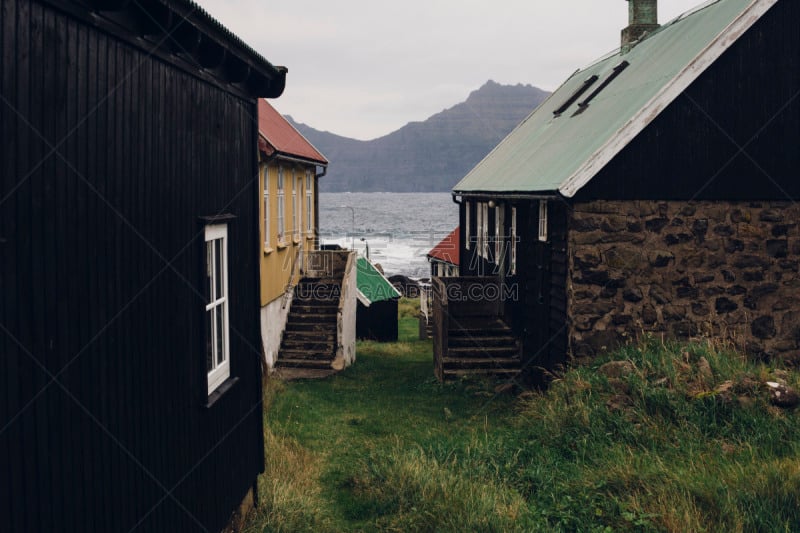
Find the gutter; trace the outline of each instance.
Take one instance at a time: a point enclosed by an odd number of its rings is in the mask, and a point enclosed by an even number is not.
[[[542,200],[561,199],[565,197],[559,191],[547,191],[526,193],[522,192],[507,193],[501,192],[484,191],[466,192],[462,192],[452,191],[453,202],[460,205],[464,199],[473,198],[498,198],[514,200]],[[459,196],[459,200],[455,199]]]

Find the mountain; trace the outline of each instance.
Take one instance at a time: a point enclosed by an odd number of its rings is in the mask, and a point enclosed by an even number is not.
[[[329,192],[350,191],[433,192],[448,191],[487,154],[518,124],[550,94],[530,85],[501,85],[491,80],[470,94],[467,100],[432,116],[423,122],[413,122],[388,135],[370,141],[362,141],[316,130],[309,126],[287,118],[330,162],[328,173],[320,182],[320,190]]]

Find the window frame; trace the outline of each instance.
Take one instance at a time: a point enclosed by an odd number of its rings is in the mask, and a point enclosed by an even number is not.
[[[306,199],[306,231],[308,236],[312,237],[314,232],[313,223],[313,186],[314,184],[311,170],[307,169],[306,172],[306,189],[305,193]]]
[[[278,208],[278,216],[277,225],[278,233],[277,237],[278,245],[285,245],[286,241],[285,239],[286,235],[285,228],[285,189],[284,170],[282,164],[278,168],[277,194]]]
[[[512,205],[511,212],[511,217],[510,254],[510,271],[511,275],[516,274],[517,260],[517,208]]]
[[[270,209],[269,186],[269,166],[265,164],[263,175],[263,215],[264,237],[263,243],[265,252],[271,250],[270,242],[271,244],[270,233]]]
[[[292,196],[291,200],[292,208],[292,226],[291,230],[292,240],[296,242],[298,241],[299,232],[298,219],[298,179],[296,169],[293,168],[291,177],[292,185]]]
[[[504,204],[498,204],[495,208],[495,263],[499,265],[502,263],[504,249],[503,251],[504,234],[505,210]]]
[[[548,238],[548,208],[546,200],[539,200],[539,207],[538,240],[542,242],[546,242]]]
[[[206,350],[207,392],[209,396],[230,378],[230,328],[229,317],[230,297],[229,293],[228,238],[228,224],[212,224],[205,227],[206,266],[207,287],[208,293],[205,308],[206,337],[207,341]],[[217,327],[218,321],[217,312],[222,312],[222,330],[223,338],[220,346]],[[217,270],[216,244],[208,245],[220,241],[220,249],[219,265],[222,269],[221,278]],[[218,284],[222,292],[221,296],[216,294]],[[222,352],[217,351],[221,346]]]
[[[481,213],[480,243],[480,255],[485,259],[489,260],[489,234],[488,230],[489,226],[489,207],[488,202],[481,202],[479,205]]]
[[[465,200],[464,204],[465,206],[465,229],[464,233],[465,241],[465,249],[470,251],[471,247],[471,242],[470,223],[471,219],[470,212],[471,203],[469,200]]]

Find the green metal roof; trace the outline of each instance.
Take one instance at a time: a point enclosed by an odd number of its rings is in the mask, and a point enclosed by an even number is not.
[[[400,297],[400,292],[377,270],[373,264],[363,257],[358,257],[357,262],[357,286],[359,294],[359,299],[367,306],[373,303]]]
[[[510,194],[559,193],[570,198],[650,123],[738,38],[775,4],[778,0],[716,0],[705,4],[664,25],[627,51],[617,51],[576,72],[542,104],[518,126],[452,189],[457,194]],[[598,94],[580,114],[578,104],[600,86],[623,60],[630,64]],[[597,81],[559,116],[553,114],[592,76],[598,76]]]

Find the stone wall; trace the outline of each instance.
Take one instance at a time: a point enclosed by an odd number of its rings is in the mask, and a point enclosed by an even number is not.
[[[670,338],[704,337],[732,341],[737,348],[759,357],[778,356],[790,362],[800,361],[800,277],[798,273],[800,258],[800,206],[786,202],[597,202],[575,204],[569,218],[568,245],[570,269],[567,278],[567,289],[570,351],[576,359],[591,357],[622,342],[648,332]]]

